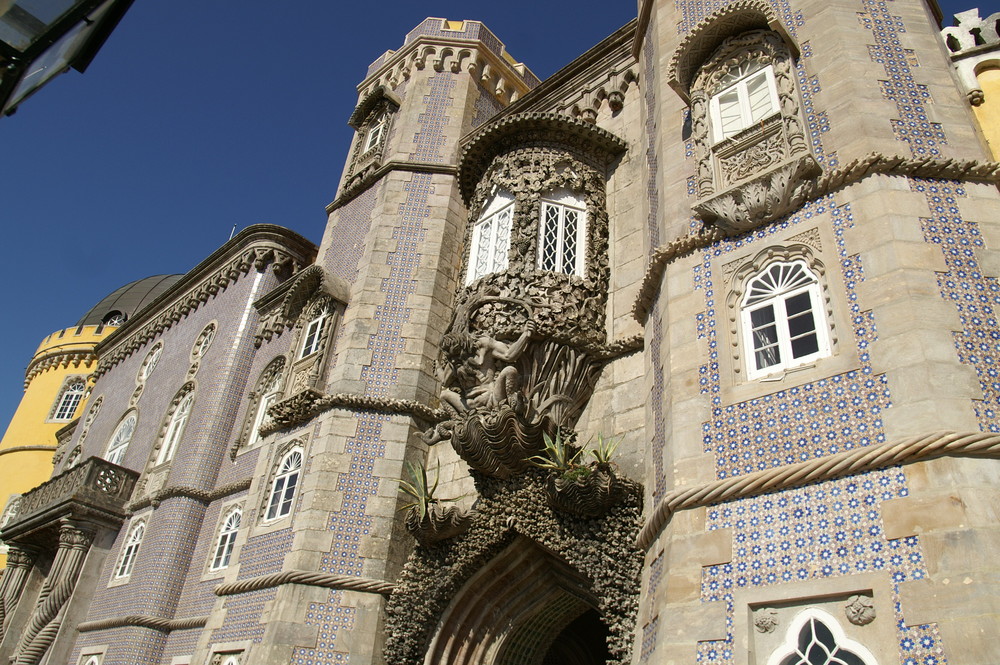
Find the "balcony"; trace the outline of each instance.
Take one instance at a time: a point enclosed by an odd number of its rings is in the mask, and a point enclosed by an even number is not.
[[[0,533],[0,538],[7,542],[21,542],[44,547],[48,539],[56,537],[60,518],[82,519],[98,524],[114,527],[121,523],[126,516],[124,507],[131,495],[139,474],[96,457],[91,457],[82,463],[64,472],[23,495],[16,514]]]

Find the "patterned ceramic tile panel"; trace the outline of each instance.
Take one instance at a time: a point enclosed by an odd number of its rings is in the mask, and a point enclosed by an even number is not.
[[[471,123],[471,127],[475,128],[481,125],[501,110],[504,106],[477,80],[476,85],[478,95],[476,100],[474,112]]]
[[[310,603],[306,617],[306,623],[320,626],[316,647],[312,649],[297,648],[291,660],[291,665],[308,665],[349,663],[349,653],[335,649],[337,637],[352,629],[354,625],[356,608],[341,606],[342,592],[332,591],[328,603]]]
[[[972,367],[978,375],[983,394],[983,399],[972,401],[982,431],[1000,432],[1000,336],[997,313],[1000,302],[1000,285],[995,277],[985,277],[975,250],[984,248],[984,243],[977,223],[963,219],[958,208],[958,200],[966,195],[959,183],[945,181],[912,180],[911,189],[925,195],[933,217],[923,219],[921,224],[925,240],[940,247],[948,268],[947,272],[936,274],[942,297],[956,307],[962,326],[961,330],[954,333],[956,347],[960,361]]]
[[[272,588],[249,592],[228,597],[225,602],[226,622],[224,626],[212,632],[211,643],[245,641],[260,642],[266,627],[260,623],[260,618],[266,604],[274,600],[277,590]]]
[[[395,223],[392,234],[396,249],[387,255],[388,276],[382,280],[380,291],[384,295],[382,303],[376,306],[374,320],[377,330],[369,337],[368,348],[371,352],[371,363],[362,368],[361,378],[365,383],[365,394],[372,396],[392,396],[398,377],[397,358],[404,350],[403,326],[410,321],[411,311],[408,301],[417,288],[413,273],[421,260],[421,251],[425,236],[424,222],[431,214],[427,199],[433,192],[432,175],[414,173],[402,187],[406,197],[399,206],[398,215],[384,223]],[[336,574],[361,575],[364,569],[364,559],[360,554],[360,542],[370,531],[373,523],[366,513],[369,499],[377,494],[380,478],[374,474],[375,463],[385,455],[383,425],[393,418],[390,414],[357,413],[357,433],[346,442],[344,454],[350,456],[350,469],[338,477],[336,488],[341,494],[341,509],[330,516],[329,525],[334,537],[331,548],[321,561],[320,570]],[[318,626],[321,638],[316,648],[299,647],[293,653],[293,663],[312,664],[346,662],[346,653],[337,644],[337,635],[354,627],[355,608],[340,606],[340,596],[334,591],[328,603],[312,605],[306,622]],[[441,162],[446,160],[440,149],[446,143],[442,128],[449,124],[447,114],[452,105],[451,92],[456,82],[452,74],[438,74],[431,77],[430,92],[424,99],[424,111],[419,118],[419,128],[413,139],[416,159]]]
[[[161,663],[168,665],[173,658],[193,654],[195,650],[201,634],[201,629],[173,631],[167,635],[167,640],[161,658]]]
[[[917,537],[886,540],[882,527],[879,506],[882,501],[907,495],[905,476],[899,468],[892,468],[806,487],[733,502],[708,509],[708,529],[729,528],[733,530],[734,556],[730,563],[706,567],[703,571],[702,601],[727,603],[728,639],[699,643],[697,662],[721,665],[733,662],[733,593],[740,589],[771,586],[792,581],[814,580],[868,572],[883,572],[891,581],[896,622],[899,632],[899,656],[904,665],[938,665],[946,663],[940,637],[934,625],[905,628],[898,596],[898,583],[925,578],[927,573]]]
[[[336,224],[333,228],[327,245],[328,249],[324,257],[324,268],[332,274],[352,283],[357,277],[359,262],[364,251],[366,239],[371,225],[371,215],[378,200],[379,186],[370,188],[336,211]]]
[[[93,633],[83,634],[74,648],[69,663],[78,663],[80,651],[88,646],[109,645],[101,665],[159,665],[161,661],[161,654],[167,641],[166,635],[162,632],[143,628],[119,628],[100,632],[100,639],[92,639]]]
[[[906,31],[900,17],[892,15],[888,0],[862,0],[858,18],[863,27],[872,32],[872,43],[868,45],[869,54],[873,61],[884,66],[887,78],[879,83],[883,96],[896,104],[898,116],[890,121],[894,134],[898,140],[909,144],[913,156],[940,157],[939,146],[947,143],[940,124],[929,122],[926,106],[931,100],[926,86],[916,82],[913,70],[918,66],[910,51],[901,46],[900,35]]]
[[[428,77],[429,93],[423,99],[423,112],[418,115],[419,130],[412,136],[413,150],[409,155],[409,160],[433,163],[443,163],[452,159],[453,142],[449,140],[443,129],[451,122],[445,111],[453,104],[452,94],[457,82],[457,76],[449,72],[444,72]]]
[[[237,578],[241,580],[278,572],[282,569],[284,558],[291,546],[293,535],[291,528],[287,528],[270,533],[248,538],[243,547],[240,556],[240,570]],[[251,524],[255,517],[255,511],[253,506],[246,506],[245,513],[247,524]]]

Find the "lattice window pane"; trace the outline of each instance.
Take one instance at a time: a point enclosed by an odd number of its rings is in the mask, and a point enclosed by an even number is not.
[[[507,270],[509,263],[509,256],[510,238],[512,223],[512,208],[508,207],[497,214],[495,223],[496,229],[496,239],[494,243],[493,252],[492,272],[499,272]]]
[[[539,268],[543,270],[556,271],[559,265],[559,207],[551,204],[544,204],[543,209],[542,232],[541,231],[539,254],[540,252]]]
[[[803,626],[798,637],[795,651],[781,660],[779,665],[866,665],[865,661],[857,654],[838,645],[834,636],[827,626],[815,618],[811,618]]]
[[[572,274],[576,272],[578,255],[577,250],[580,214],[579,211],[568,208],[564,210],[564,220],[563,241],[562,272]]]

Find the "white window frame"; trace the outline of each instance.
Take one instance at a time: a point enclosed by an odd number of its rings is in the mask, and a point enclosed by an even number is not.
[[[305,333],[303,337],[303,343],[299,358],[302,359],[319,351],[320,349],[323,337],[323,331],[327,318],[331,315],[325,310],[313,318],[306,327]]]
[[[538,248],[536,266],[540,270],[585,276],[585,265],[587,226],[586,204],[583,199],[573,192],[564,189],[552,192],[542,197],[540,203],[539,215]],[[568,233],[566,228],[570,213],[577,215],[575,232]],[[572,262],[572,270],[567,270],[566,252],[571,249],[575,252]],[[551,241],[555,254],[550,258],[546,256],[546,248]],[[548,222],[550,212],[555,215],[555,227],[551,226]]]
[[[82,377],[73,377],[67,381],[64,388],[61,392],[56,407],[53,412],[52,421],[66,422],[71,421],[86,392],[86,380]]]
[[[745,130],[746,129],[779,113],[780,103],[772,65],[761,65],[753,68],[746,72],[736,81],[712,96],[709,104],[713,134],[713,143],[718,143]],[[755,117],[750,105],[747,84],[761,76],[765,77],[770,105],[765,112]],[[739,126],[730,128],[727,132],[723,128],[721,101],[723,97],[732,93],[736,93],[740,118]]]
[[[361,154],[366,154],[370,151],[375,149],[380,145],[387,126],[388,114],[384,114],[371,124],[366,131],[364,139],[364,146]]]
[[[786,658],[797,655],[802,656],[798,649],[799,634],[805,625],[811,621],[817,621],[823,624],[831,633],[838,647],[851,652],[859,658],[867,665],[878,665],[877,660],[870,650],[860,643],[847,637],[837,620],[831,615],[817,608],[807,608],[794,617],[787,630],[784,643],[775,650],[767,660],[767,665],[779,665]],[[828,659],[828,663],[842,663],[839,659]]]
[[[145,535],[146,525],[145,520],[139,520],[131,526],[122,549],[122,553],[116,566],[114,578],[117,580],[128,578],[132,574],[139,550]]]
[[[304,464],[304,457],[303,448],[296,446],[283,455],[276,468],[276,474],[272,482],[265,511],[265,523],[287,517],[291,512],[297,492]]]
[[[188,391],[181,397],[173,411],[170,415],[169,420],[155,464],[159,465],[171,461],[176,451],[179,442],[184,433],[193,403],[194,395],[193,391]]]
[[[127,451],[129,445],[134,435],[137,425],[137,412],[130,410],[121,420],[117,426],[108,444],[104,457],[105,461],[120,465]]]
[[[513,225],[514,204],[515,200],[511,194],[502,191],[495,194],[474,226],[471,240],[466,279],[467,285],[482,277],[493,273],[506,271],[509,265],[510,242]]]
[[[283,372],[276,372],[267,385],[263,387],[247,442],[247,447],[251,447],[257,444],[261,439],[259,430],[266,416],[267,411],[273,404],[277,402],[282,392],[281,388],[283,376]]]
[[[818,277],[802,260],[772,262],[746,280],[747,288],[741,303],[742,338],[745,350],[748,379],[755,379],[802,365],[831,354],[829,327]],[[807,293],[814,327],[812,332],[793,336],[790,327],[790,319],[802,316],[806,309],[789,317],[787,308],[788,300]],[[754,328],[752,314],[770,307],[773,314],[773,336],[763,339]],[[815,335],[817,349],[813,352],[796,356],[793,347],[793,341],[806,337],[809,333]],[[759,349],[770,348],[777,353],[776,362],[758,368],[757,356],[758,348],[757,342],[769,342],[761,345]],[[775,289],[754,289],[754,283],[769,278]],[[775,280],[773,271],[776,267],[779,275]],[[796,270],[802,277],[796,277]],[[761,329],[769,326],[757,326]]]
[[[226,512],[220,526],[220,530],[213,553],[210,570],[214,571],[223,570],[229,566],[236,539],[242,520],[242,506],[235,506]]]

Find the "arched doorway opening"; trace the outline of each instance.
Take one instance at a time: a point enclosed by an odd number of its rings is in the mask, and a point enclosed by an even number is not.
[[[444,614],[424,661],[426,665],[602,665],[609,659],[607,628],[601,618],[598,599],[592,593],[590,581],[560,558],[527,538],[517,537],[513,542],[465,583]]]

